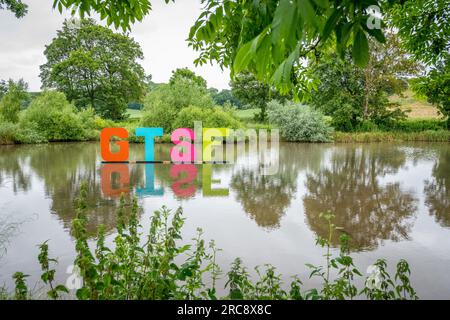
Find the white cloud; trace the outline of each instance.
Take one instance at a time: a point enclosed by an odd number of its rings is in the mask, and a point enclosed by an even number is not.
[[[152,0],[153,9],[143,22],[134,24],[131,35],[141,45],[145,57],[142,64],[147,74],[152,74],[154,82],[167,82],[173,70],[180,67],[189,67],[207,80],[209,86],[221,89],[228,87],[229,77],[229,70],[222,71],[218,65],[207,65],[195,68],[193,62],[198,55],[193,49],[189,48],[186,41],[189,29],[200,13],[201,7],[199,0],[185,0],[167,4],[162,1]],[[39,66],[45,62],[44,49],[56,35],[56,31],[60,28],[65,17],[69,17],[68,13],[61,14],[52,9],[52,1],[48,0],[42,1],[25,1],[29,6],[29,13],[22,19],[15,18],[13,14],[5,10],[0,10],[0,37],[1,41],[0,54],[0,79],[12,78],[17,79],[22,78],[29,83],[31,91],[38,91],[41,85],[39,75]]]

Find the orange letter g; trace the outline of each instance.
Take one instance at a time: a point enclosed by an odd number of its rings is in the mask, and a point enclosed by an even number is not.
[[[106,128],[101,131],[100,135],[101,155],[104,161],[112,162],[116,162],[127,161],[129,157],[129,145],[128,141],[118,141],[114,143],[119,147],[119,152],[111,152],[110,147],[110,141],[111,137],[115,136],[124,139],[128,138],[128,131],[124,128]]]

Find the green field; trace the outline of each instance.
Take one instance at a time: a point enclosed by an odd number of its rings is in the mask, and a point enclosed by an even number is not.
[[[259,109],[255,108],[257,109],[245,109],[237,110],[236,113],[237,117],[240,119],[244,121],[248,121],[253,119],[255,115],[255,114],[259,112]]]
[[[136,119],[141,118],[142,114],[142,111],[140,110],[131,109],[127,109],[127,113],[130,117],[132,119]]]

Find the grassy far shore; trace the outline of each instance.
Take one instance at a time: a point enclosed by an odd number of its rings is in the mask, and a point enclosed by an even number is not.
[[[388,131],[379,130],[364,132],[344,132],[336,131],[333,135],[333,141],[336,143],[359,143],[382,142],[403,142],[412,141],[435,142],[450,142],[450,131],[445,129],[445,121],[441,120],[438,116],[437,110],[431,105],[426,102],[421,102],[413,99],[414,103],[413,109],[409,115],[408,119],[398,123],[397,126]],[[271,125],[263,125],[252,122],[254,116],[258,113],[259,109],[245,109],[236,111],[237,117],[246,124],[246,128],[253,128],[257,129],[262,128],[270,129]],[[142,116],[139,110],[129,110],[130,119],[136,121]],[[400,98],[395,97],[396,100],[400,99],[403,101],[402,105],[405,110],[411,110],[411,105],[407,105],[407,101],[411,101],[412,97]],[[167,135],[156,142],[170,142],[170,137]],[[428,117],[421,117],[426,114]]]
[[[82,141],[98,141],[100,131],[106,127],[126,127],[130,133],[130,142],[143,142],[143,139],[136,138],[134,134],[135,128],[141,126],[144,118],[142,110],[127,109],[128,119],[118,122],[103,119],[94,114],[93,110],[87,110],[76,113],[72,111],[67,101],[58,94],[50,94],[47,98],[55,107],[48,109],[55,114],[50,117],[42,117],[42,109],[45,105],[26,112],[21,123],[0,123],[0,145],[17,144],[32,144],[49,142]],[[411,141],[438,142],[450,142],[450,131],[446,129],[446,121],[439,117],[437,109],[430,104],[414,97],[409,90],[402,96],[392,96],[390,100],[399,104],[404,111],[408,111],[408,119],[394,122],[388,127],[382,128],[372,125],[367,126],[359,130],[348,132],[334,131],[327,141],[338,143],[398,142]],[[266,123],[260,123],[254,120],[260,109],[239,109],[234,112],[234,117],[241,128],[262,129],[270,130],[273,126]],[[163,137],[154,139],[158,143],[170,143],[170,133],[167,132]],[[294,128],[288,126],[290,131],[302,130],[302,126]],[[325,117],[324,122],[330,123],[331,117]],[[295,140],[305,142],[312,141],[306,136],[305,140]],[[44,133],[38,128],[47,128]],[[27,117],[33,120],[27,122]]]

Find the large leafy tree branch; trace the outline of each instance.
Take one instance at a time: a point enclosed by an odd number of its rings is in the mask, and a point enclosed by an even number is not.
[[[201,64],[210,61],[218,61],[221,66],[230,67],[233,74],[249,70],[260,80],[275,86],[283,93],[290,91],[297,83],[306,81],[304,62],[333,47],[342,57],[347,47],[352,46],[353,61],[360,66],[365,66],[369,59],[369,51],[368,38],[374,38],[381,43],[385,41],[381,26],[374,22],[375,17],[371,15],[371,6],[383,7],[386,1],[368,0],[251,0],[204,0],[204,10],[190,31],[189,40],[192,47],[201,53],[196,63]]]
[[[249,70],[261,81],[276,86],[280,91],[285,93],[291,90],[295,84],[306,81],[301,71],[302,59],[319,53],[334,40],[336,44],[336,49],[341,55],[349,45],[353,44],[353,59],[356,64],[363,66],[367,63],[369,55],[368,37],[374,37],[380,41],[384,40],[383,34],[379,28],[369,28],[367,23],[371,17],[367,8],[374,5],[380,7],[388,0],[202,0],[204,9],[192,28],[188,38],[190,45],[201,53],[195,63],[200,64],[215,60],[223,67],[230,67],[233,74]],[[141,21],[151,10],[151,0],[54,0],[53,7],[62,12],[66,8],[82,17],[96,11],[107,24],[126,30],[136,21]],[[167,4],[171,0],[164,0]]]

